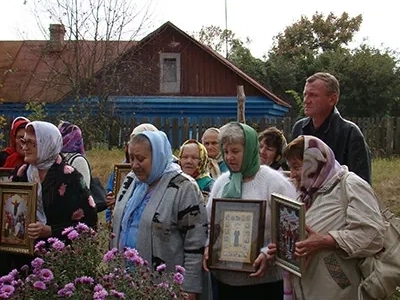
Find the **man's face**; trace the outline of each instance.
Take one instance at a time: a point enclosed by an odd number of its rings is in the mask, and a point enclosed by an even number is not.
[[[337,95],[336,93],[329,95],[328,90],[325,84],[322,80],[318,79],[310,83],[306,83],[303,94],[304,96],[303,105],[304,103],[304,111],[305,115],[312,118],[328,116],[337,102]]]
[[[204,134],[202,138],[202,143],[205,147],[207,149],[208,157],[213,158],[214,158],[218,155],[220,151],[218,141],[218,133],[214,131],[209,131]]]

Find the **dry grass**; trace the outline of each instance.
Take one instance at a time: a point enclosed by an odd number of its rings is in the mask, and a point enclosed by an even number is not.
[[[372,164],[372,171],[373,177],[372,181],[374,190],[384,203],[389,206],[392,211],[398,216],[400,216],[400,201],[397,199],[400,194],[400,158],[391,158],[389,159],[375,159]],[[93,176],[99,177],[105,187],[109,176],[113,169],[114,164],[120,163],[124,158],[124,151],[121,149],[106,150],[100,149],[95,149],[87,152],[87,156],[93,171]],[[400,292],[390,298],[390,300],[400,300]],[[102,212],[100,218],[104,220],[104,215]]]

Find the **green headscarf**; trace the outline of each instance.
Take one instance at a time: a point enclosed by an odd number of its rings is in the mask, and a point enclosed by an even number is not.
[[[232,172],[228,166],[230,173],[230,179],[228,183],[224,186],[222,194],[223,198],[242,198],[242,187],[243,177],[250,177],[256,174],[260,167],[259,146],[258,135],[256,131],[248,125],[237,122],[232,122],[240,125],[244,132],[244,139],[245,137],[243,158],[241,167],[240,172]],[[225,161],[225,155],[222,149],[222,144],[220,144],[222,154]]]

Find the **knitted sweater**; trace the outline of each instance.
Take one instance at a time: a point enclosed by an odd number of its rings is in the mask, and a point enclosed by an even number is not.
[[[295,199],[296,195],[295,188],[288,178],[284,176],[281,172],[274,170],[267,166],[260,166],[259,170],[251,181],[242,183],[242,199],[263,200],[267,200],[266,211],[266,220],[264,238],[264,244],[267,245],[271,242],[271,193],[277,193]],[[250,278],[248,273],[221,271],[216,271],[215,273],[218,280],[226,284],[237,286],[252,285],[277,281],[281,279],[280,271],[275,267],[269,267],[266,276],[262,278]],[[212,200],[215,198],[221,198],[224,186],[228,183],[230,173],[224,173],[215,182],[211,192],[209,200],[206,206],[209,222],[211,218]]]

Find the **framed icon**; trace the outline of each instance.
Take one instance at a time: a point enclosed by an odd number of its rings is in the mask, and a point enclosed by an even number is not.
[[[208,264],[210,269],[226,270],[252,273],[256,271],[253,264],[259,254],[264,242],[265,219],[266,211],[266,201],[262,200],[250,200],[214,198],[212,205],[212,211],[210,225],[210,233],[209,256]]]
[[[275,256],[275,264],[300,277],[302,272],[304,269],[304,257],[295,257],[295,243],[298,241],[304,240],[306,235],[305,230],[305,204],[281,195],[274,193],[272,195],[271,215],[272,223],[272,243],[276,244],[277,250]]]
[[[9,178],[11,174],[14,169],[12,168],[0,168],[0,182],[11,182],[10,178]]]
[[[24,182],[18,183],[12,182],[6,183],[1,181],[0,186],[1,212],[0,237],[0,250],[15,253],[33,255],[35,240],[27,238],[27,226],[36,221],[36,207],[37,187],[37,183],[28,183]]]
[[[119,164],[115,164],[114,167],[114,173],[113,192],[115,197],[117,197],[119,191],[127,174],[131,171],[131,167],[129,163],[123,163]]]

